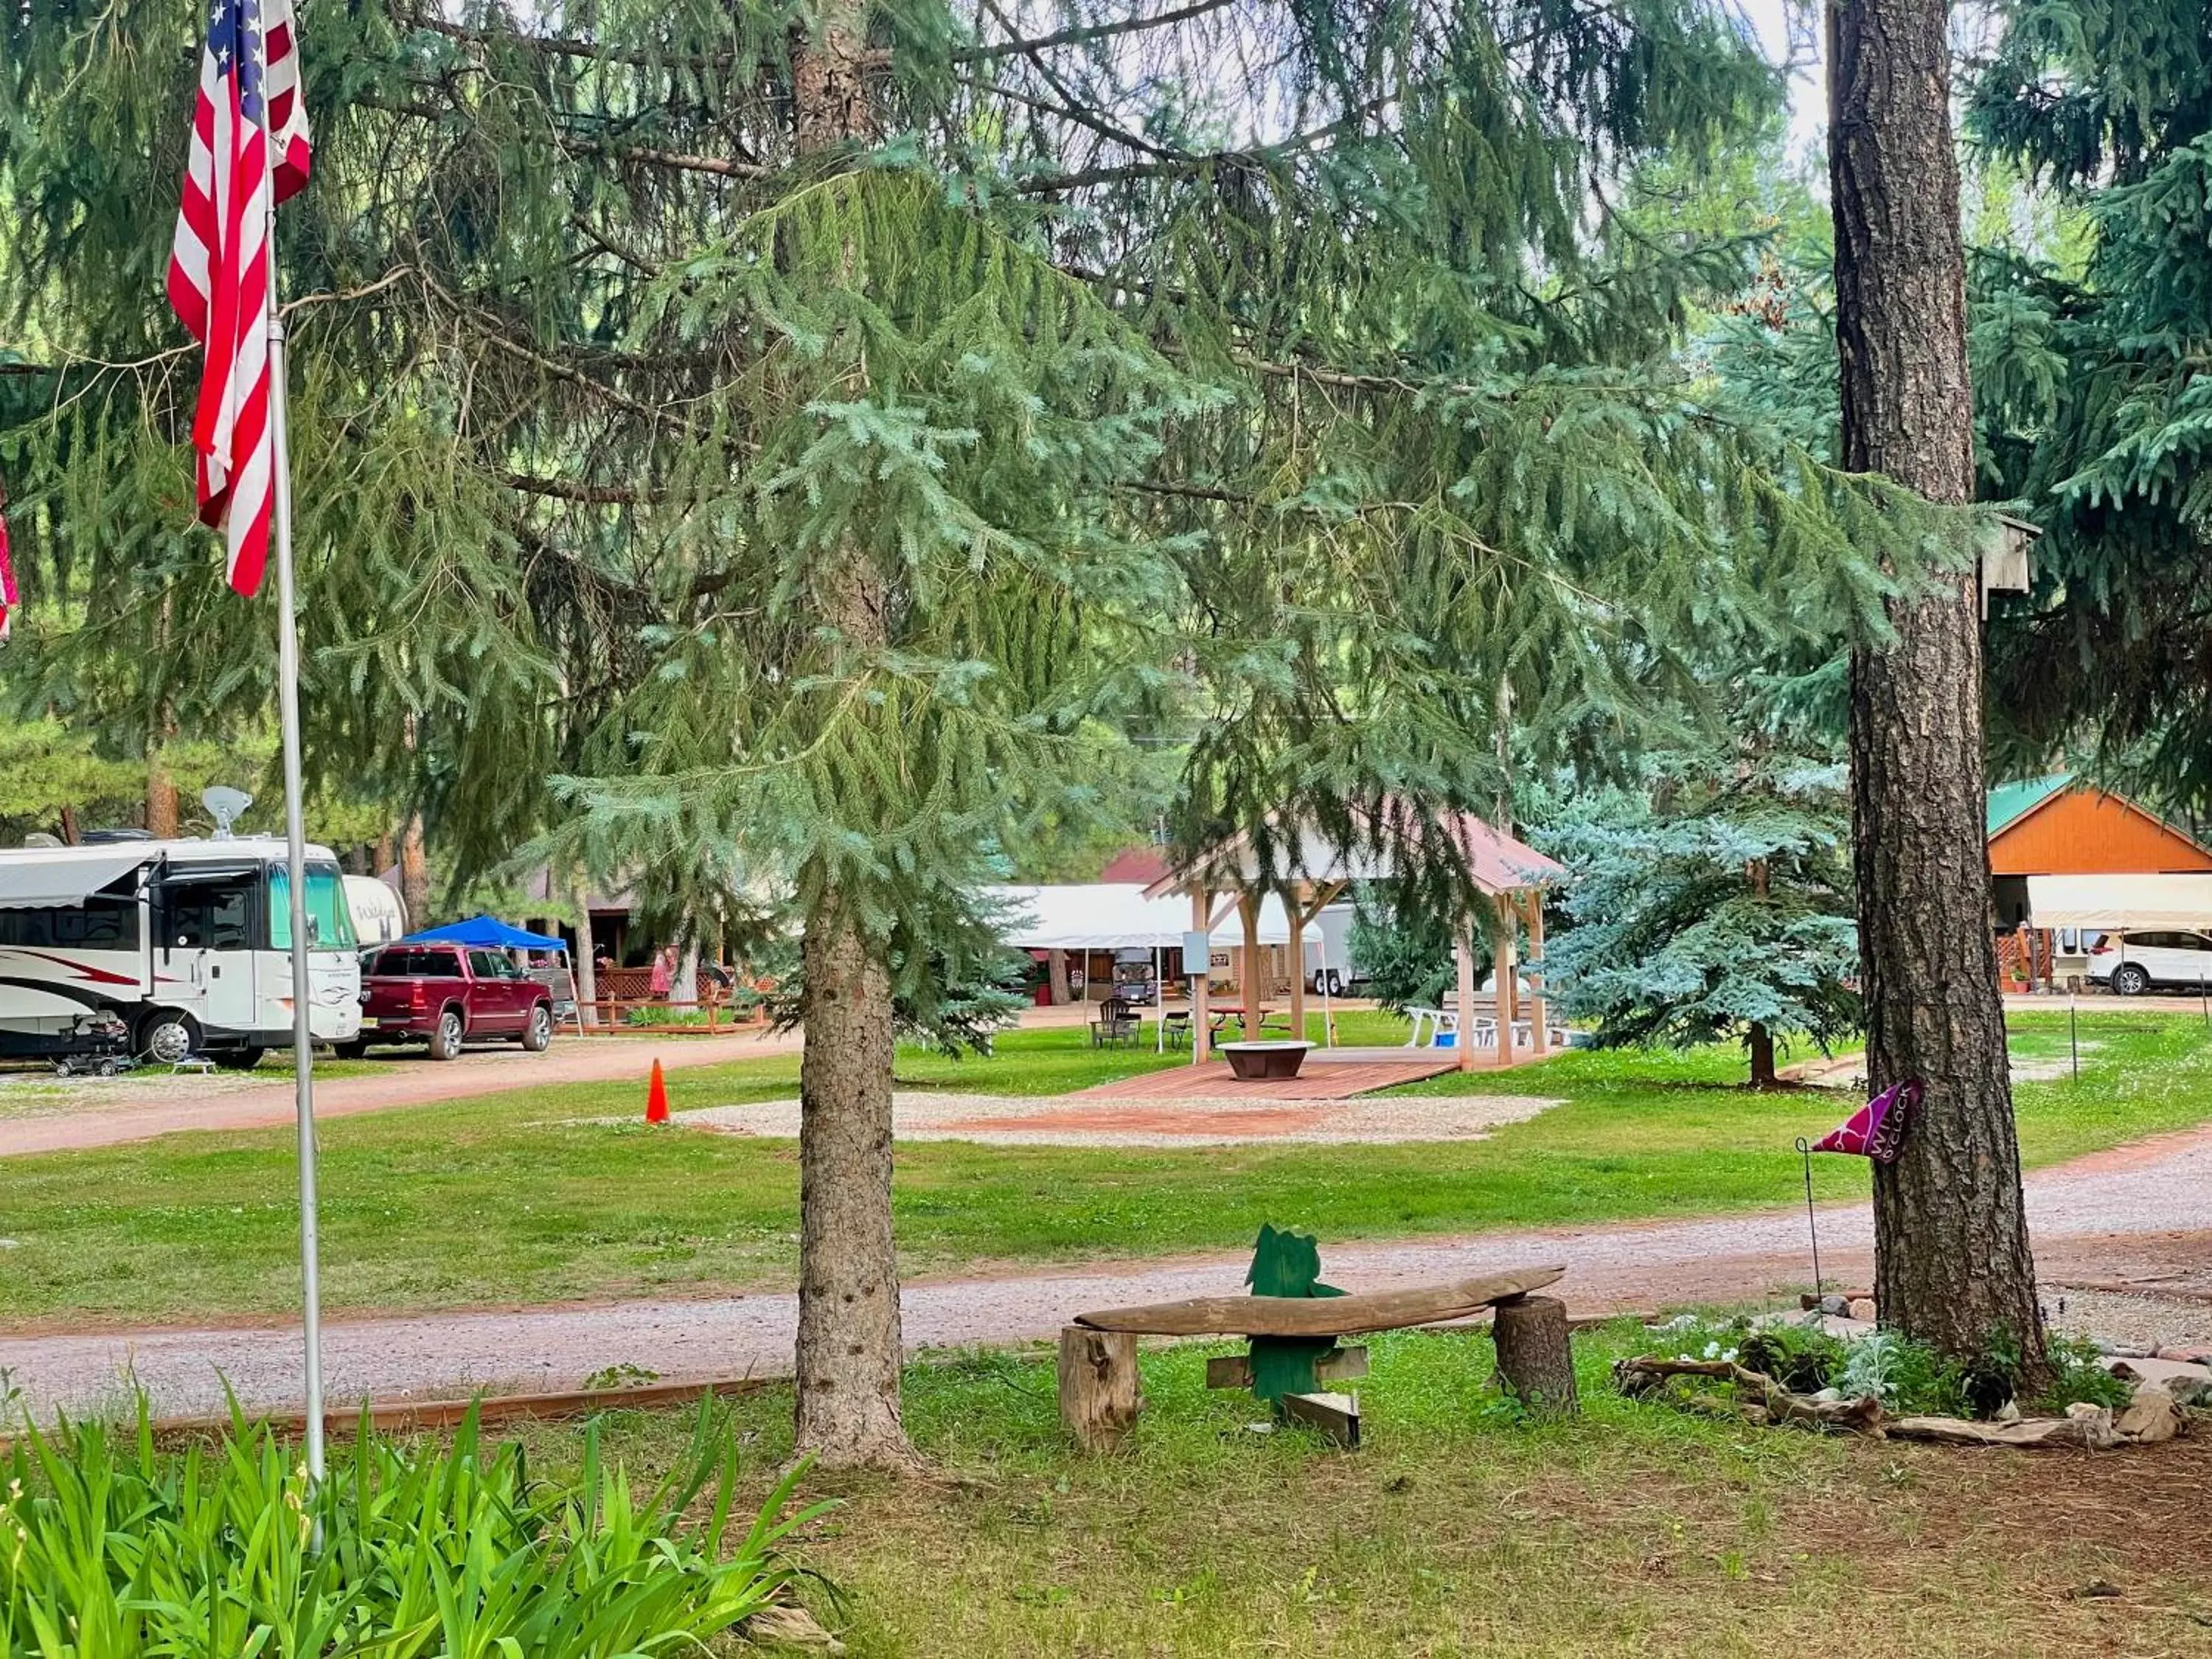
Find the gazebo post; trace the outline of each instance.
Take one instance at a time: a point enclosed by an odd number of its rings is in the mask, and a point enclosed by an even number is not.
[[[1457,941],[1457,975],[1455,994],[1457,1030],[1455,1038],[1459,1070],[1474,1070],[1473,1035],[1475,984],[1473,927],[1471,918],[1462,918]]]
[[[1517,947],[1517,924],[1510,900],[1501,894],[1497,902],[1496,996],[1495,1001],[1498,1036],[1498,1065],[1502,1069],[1513,1064],[1513,1024],[1516,1016]]]
[[[1249,1042],[1260,1040],[1262,995],[1259,955],[1259,899],[1249,892],[1239,894],[1238,907],[1241,915],[1243,940],[1240,984],[1243,1010],[1242,1018],[1243,1036]]]
[[[1304,1040],[1306,1026],[1305,988],[1303,952],[1306,898],[1311,889],[1303,883],[1292,894],[1289,908],[1290,937],[1288,952],[1291,971],[1290,1002],[1292,1040]]]
[[[1191,889],[1193,930],[1210,942],[1195,965],[1185,963],[1185,972],[1190,981],[1191,1022],[1193,1066],[1203,1064],[1208,1057],[1210,1028],[1208,1019],[1208,984],[1210,975],[1211,893],[1203,880],[1194,880]]]
[[[1547,995],[1547,976],[1540,965],[1532,977],[1531,1012],[1533,1049],[1537,1058],[1547,1057],[1550,1052]],[[1543,896],[1540,888],[1528,890],[1526,903],[1531,957],[1540,965],[1544,956]]]

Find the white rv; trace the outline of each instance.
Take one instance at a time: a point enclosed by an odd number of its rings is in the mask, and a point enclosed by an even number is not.
[[[206,840],[113,840],[89,845],[0,850],[0,1058],[64,1057],[124,1048],[165,1063],[201,1051],[225,1065],[250,1066],[267,1046],[290,1046],[293,1032],[289,875],[284,842],[267,836]],[[348,1042],[359,1032],[359,969],[354,930],[336,860],[325,848],[308,847],[307,896],[312,991],[311,1030],[319,1040]]]

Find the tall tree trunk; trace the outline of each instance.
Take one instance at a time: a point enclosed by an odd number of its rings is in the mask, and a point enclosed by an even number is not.
[[[146,827],[149,836],[157,840],[174,839],[178,835],[179,816],[179,793],[163,760],[159,745],[152,745],[148,752],[145,804]]]
[[[1774,1034],[1765,1023],[1753,1021],[1750,1024],[1747,1035],[1750,1073],[1750,1086],[1755,1089],[1772,1088],[1778,1083]]]
[[[1877,1090],[1916,1077],[1926,1090],[1896,1164],[1875,1168],[1876,1295],[1884,1323],[1965,1361],[1984,1357],[1998,1341],[2017,1343],[2033,1382],[2047,1366],[2025,1218],[1989,905],[1978,589],[1970,572],[1937,595],[1893,603],[1893,643],[1853,653],[1850,679],[1851,794],[1870,1084]],[[1938,504],[1969,501],[1975,478],[1958,176],[1948,110],[1946,0],[1839,0],[1830,7],[1831,158],[1844,465],[1884,474]]]
[[[596,949],[590,905],[592,881],[580,868],[573,872],[569,884],[576,911],[574,978],[577,991],[580,1023],[588,1029],[598,1026]]]
[[[146,765],[145,826],[150,836],[158,840],[174,839],[179,834],[179,807],[177,790],[164,758],[164,749],[175,732],[167,697],[159,696],[149,724],[145,749]],[[157,625],[157,649],[166,646],[171,629],[175,594],[173,590],[164,592],[159,605]]]
[[[827,1467],[907,1469],[918,1464],[903,1428],[901,1407],[902,1323],[891,1207],[893,1000],[883,943],[869,936],[854,910],[831,889],[822,893],[807,916],[803,946],[805,988],[801,1078],[801,1229],[796,1370],[796,1449]],[[798,150],[816,156],[872,136],[863,65],[865,0],[817,0],[811,26],[794,44],[793,99]],[[856,548],[821,579],[823,617],[842,636],[847,672],[866,673],[868,658],[888,641],[885,579]]]
[[[423,823],[419,812],[410,812],[402,832],[399,856],[400,892],[410,931],[426,926],[430,900]]]

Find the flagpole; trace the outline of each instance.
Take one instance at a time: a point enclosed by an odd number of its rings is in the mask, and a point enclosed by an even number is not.
[[[311,1480],[320,1482],[325,1468],[320,1332],[316,1140],[313,1089],[312,992],[298,695],[299,650],[296,629],[289,454],[286,333],[279,303],[276,196],[277,156],[264,100],[263,112],[268,216],[264,254],[270,412],[272,443],[273,536],[278,591],[279,706],[283,752],[289,898],[293,1021],[299,1175],[304,1341],[304,1399],[307,1465]],[[267,29],[253,29],[250,37],[264,96],[268,83]]]

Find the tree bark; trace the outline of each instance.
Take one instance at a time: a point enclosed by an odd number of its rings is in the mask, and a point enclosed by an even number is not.
[[[410,812],[404,827],[399,854],[400,891],[407,927],[411,931],[426,927],[430,901],[423,822],[419,812]]]
[[[1747,1035],[1750,1068],[1750,1086],[1755,1089],[1772,1088],[1778,1083],[1773,1033],[1763,1022],[1752,1022]]]
[[[1870,1085],[1877,1090],[1917,1077],[1926,1092],[1895,1164],[1875,1166],[1876,1294],[1884,1322],[1960,1360],[1981,1359],[2003,1341],[2018,1345],[2032,1385],[2047,1364],[2025,1219],[1989,906],[1978,587],[1970,571],[1933,596],[1892,603],[1893,643],[1854,650],[1850,665],[1851,797]],[[1946,0],[1841,0],[1830,7],[1831,156],[1844,462],[1851,470],[1882,473],[1937,504],[1971,501],[1975,481],[1958,176],[1948,108]]]
[[[856,919],[829,914],[810,919],[804,942],[805,988],[800,1133],[801,1226],[797,1364],[797,1449],[826,1467],[905,1468],[915,1462],[901,1419],[900,1382],[902,1340],[891,1206],[893,1036],[889,972]]]
[[[1498,1370],[1507,1389],[1528,1410],[1563,1415],[1578,1410],[1578,1397],[1565,1304],[1556,1297],[1538,1295],[1511,1297],[1496,1304],[1492,1329]]]
[[[1085,1451],[1107,1451],[1119,1447],[1136,1422],[1144,1405],[1134,1334],[1103,1332],[1071,1325],[1061,1329],[1057,1373],[1059,1407],[1064,1422]]]
[[[884,941],[871,937],[832,884],[826,884],[807,915],[803,948],[800,1284],[796,1363],[796,1449],[825,1467],[908,1470],[920,1466],[902,1426],[900,1390],[902,1340],[892,1214],[893,1002]],[[795,41],[793,80],[796,147],[802,156],[817,158],[873,136],[865,75],[866,0],[817,0],[811,27]],[[848,547],[840,564],[823,574],[818,597],[825,620],[838,631],[844,673],[863,676],[888,639],[889,586],[862,549]]]
[[[148,753],[145,805],[146,827],[149,836],[155,840],[174,839],[179,834],[179,793],[163,761],[159,747],[153,747]]]
[[[587,874],[579,868],[572,872],[569,884],[576,911],[574,976],[578,995],[580,1022],[586,1029],[596,1028],[599,1023],[596,1003],[598,999],[596,947],[590,908],[591,882]]]

